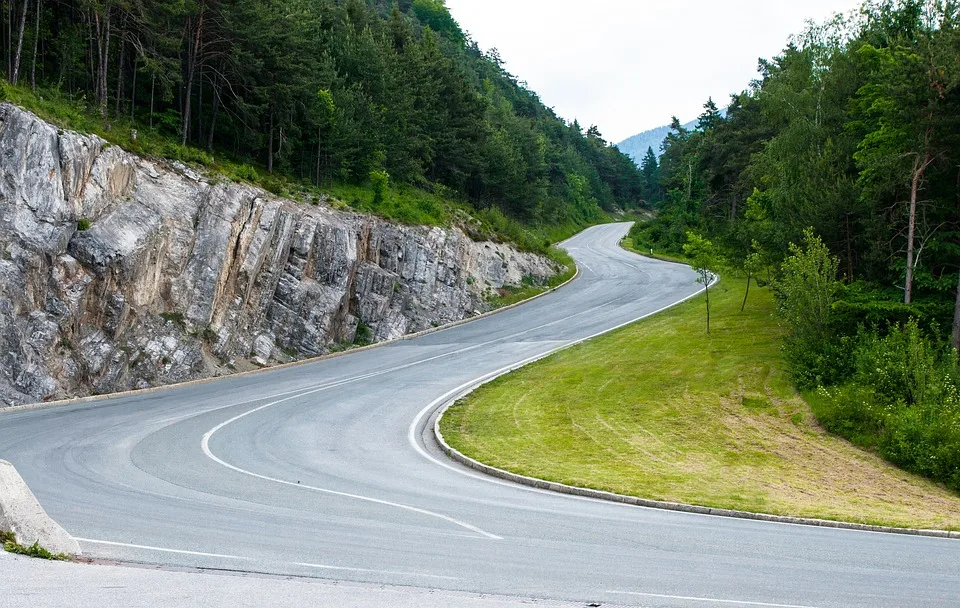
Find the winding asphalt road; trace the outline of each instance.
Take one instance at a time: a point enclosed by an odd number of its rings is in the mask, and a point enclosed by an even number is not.
[[[786,525],[653,510],[537,491],[486,478],[455,465],[439,453],[429,434],[436,406],[483,377],[663,308],[699,291],[689,268],[636,257],[618,248],[626,223],[592,227],[565,244],[581,268],[581,277],[563,289],[518,308],[418,338],[305,365],[112,400],[0,414],[0,457],[13,462],[51,516],[78,538],[86,556],[176,566],[282,574],[524,597],[648,606],[900,607],[960,605],[960,541]]]

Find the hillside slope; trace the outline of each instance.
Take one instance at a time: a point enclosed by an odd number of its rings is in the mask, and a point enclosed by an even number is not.
[[[466,317],[485,307],[488,293],[505,285],[550,276],[557,270],[550,260],[500,244],[474,242],[458,229],[402,226],[376,218],[280,199],[256,187],[207,178],[180,164],[169,165],[136,157],[100,139],[59,130],[11,104],[0,104],[0,223],[0,405],[152,386],[325,353],[349,343],[388,339]]]

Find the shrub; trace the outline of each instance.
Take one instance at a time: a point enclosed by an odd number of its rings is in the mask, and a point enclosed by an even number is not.
[[[185,328],[185,318],[182,312],[165,312],[158,315],[165,320],[172,323],[182,330]]]
[[[893,326],[883,337],[875,330],[860,332],[853,347],[853,372],[849,382],[841,387],[821,388],[810,398],[814,413],[824,427],[864,447],[876,449],[880,455],[905,469],[943,483],[960,492],[960,378],[956,352],[940,345],[923,333],[915,319],[903,326]]]
[[[373,197],[372,204],[374,208],[380,207],[385,203],[389,189],[389,182],[390,176],[386,171],[380,170],[375,170],[370,173],[370,179],[373,190]]]
[[[839,260],[831,255],[828,248],[810,228],[804,231],[804,246],[790,245],[790,255],[783,262],[781,276],[774,285],[777,301],[777,313],[790,332],[785,339],[784,346],[790,368],[796,382],[802,388],[810,388],[819,384],[830,384],[843,377],[848,372],[843,353],[834,342],[836,335],[832,327],[832,307],[841,286],[836,278]]]
[[[871,332],[861,332],[854,356],[856,361],[854,381],[862,386],[871,386],[882,403],[892,404],[902,402],[910,406],[940,400],[941,381],[951,375],[950,366],[924,337],[916,321],[911,319],[905,326],[892,328],[882,339],[875,330]]]
[[[372,344],[374,341],[373,331],[371,327],[361,320],[358,324],[354,340],[354,344],[360,346],[364,346]]]
[[[91,222],[85,218],[81,218],[77,220],[77,231],[87,231],[91,226]]]

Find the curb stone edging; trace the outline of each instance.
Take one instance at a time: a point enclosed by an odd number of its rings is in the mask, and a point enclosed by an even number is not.
[[[550,294],[573,282],[580,276],[580,268],[574,264],[575,272],[569,279],[558,285],[521,301],[476,315],[399,337],[392,340],[387,340],[373,344],[272,366],[241,372],[205,377],[178,383],[168,384],[142,389],[137,389],[104,394],[8,406],[0,406],[0,414],[65,406],[98,401],[109,401],[129,397],[155,393],[184,387],[201,385],[229,378],[240,378],[277,370],[287,369],[374,349],[399,342],[410,340],[423,336],[469,323],[510,310]]]
[[[799,517],[795,517],[709,507],[648,499],[563,484],[517,474],[482,463],[465,455],[447,444],[440,431],[439,426],[445,411],[465,394],[446,403],[434,424],[434,434],[441,450],[453,460],[469,468],[490,476],[533,488],[571,495],[649,508],[707,515],[790,524],[929,537],[960,539],[960,531],[932,530],[892,527]]]
[[[482,463],[451,447],[444,438],[440,430],[440,424],[445,413],[455,402],[465,397],[481,386],[524,366],[513,367],[499,375],[487,379],[454,396],[438,407],[439,412],[433,424],[433,435],[440,449],[451,459],[469,468],[492,477],[534,488],[559,493],[649,508],[706,515],[789,524],[873,532],[955,539],[960,539],[960,531],[933,530],[893,527],[800,517],[785,516],[654,500],[569,485],[517,474]],[[620,326],[558,349],[562,350],[624,327]],[[674,304],[675,306],[703,293],[703,289],[692,296]],[[719,276],[714,276],[710,288],[719,283]],[[533,363],[557,351],[552,352],[528,363]],[[626,324],[632,324],[661,310]],[[683,263],[657,260],[666,263]]]
[[[12,531],[16,536],[18,543],[28,547],[35,543],[54,554],[67,554],[73,556],[82,555],[78,542],[48,515],[44,510],[12,464],[0,459],[0,530]]]

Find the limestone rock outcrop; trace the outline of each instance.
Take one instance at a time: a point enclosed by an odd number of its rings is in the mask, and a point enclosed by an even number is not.
[[[475,242],[459,229],[403,226],[375,217],[284,200],[248,184],[217,182],[180,165],[139,158],[92,136],[63,131],[12,105],[0,103],[0,405],[148,387],[321,354],[356,339],[358,331],[378,342],[460,319],[484,309],[487,290],[521,282],[526,275],[544,279],[558,270],[550,260],[491,242]]]

